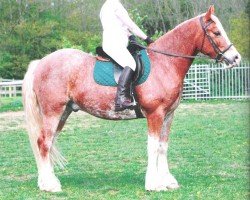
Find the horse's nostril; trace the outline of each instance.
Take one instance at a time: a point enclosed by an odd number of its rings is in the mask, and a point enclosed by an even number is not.
[[[237,54],[235,57],[235,59],[238,59],[239,58]]]

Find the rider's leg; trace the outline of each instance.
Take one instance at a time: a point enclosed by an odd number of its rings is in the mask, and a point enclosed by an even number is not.
[[[118,64],[119,64],[123,67],[124,67],[123,71],[119,79],[117,89],[117,93],[115,101],[115,110],[118,111],[124,110],[124,109],[133,107],[134,106],[133,99],[131,96],[132,95],[131,91],[132,83],[134,75],[134,72],[136,68],[136,64],[134,59],[130,53],[127,49],[123,49],[125,50],[119,52],[123,53],[121,54],[119,60],[117,59]]]
[[[110,46],[104,50],[107,54],[121,66],[124,68],[124,69],[120,77],[118,82],[117,93],[115,103],[115,109],[116,111],[120,111],[125,109],[134,106],[133,99],[132,97],[131,99],[131,89],[134,72],[136,68],[136,63],[133,57],[127,49],[127,48],[119,45],[119,49]]]
[[[117,91],[115,102],[115,109],[116,111],[120,111],[125,109],[127,108],[131,108],[134,104],[133,105],[133,100],[131,97],[131,88],[134,72],[130,67],[126,66],[123,70],[118,82]]]

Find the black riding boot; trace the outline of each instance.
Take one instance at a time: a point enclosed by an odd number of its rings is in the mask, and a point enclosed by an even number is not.
[[[120,111],[124,110],[128,108],[132,108],[134,106],[133,101],[131,97],[131,88],[132,80],[134,73],[134,71],[129,67],[125,67],[123,70],[118,82],[117,92],[115,102],[115,111]]]

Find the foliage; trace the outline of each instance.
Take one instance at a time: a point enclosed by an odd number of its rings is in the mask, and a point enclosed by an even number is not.
[[[23,1],[19,0],[0,1],[0,77],[9,78],[22,79],[30,60],[39,59],[56,50],[62,48],[77,48],[87,52],[94,53],[96,46],[100,45],[102,29],[98,15],[101,7],[104,1],[94,0],[46,0],[42,1],[38,0]],[[126,0],[123,5],[129,9],[131,15],[139,26],[150,36],[155,39],[185,20],[195,16],[206,11],[211,2],[210,0],[177,0],[158,1],[146,0]],[[241,0],[236,2],[236,0],[222,0],[220,1],[215,1],[216,15],[220,18],[225,29],[229,34],[232,40],[245,58],[249,58],[249,40],[249,19],[244,15],[249,15],[248,8],[250,4],[247,0]]]
[[[243,13],[242,14],[235,18],[232,18],[231,21],[231,27],[230,36],[231,40],[234,44],[237,49],[242,55],[245,59],[246,58],[250,59],[250,20],[247,14]]]
[[[71,36],[75,36],[78,35],[74,32],[67,32],[66,31],[65,36],[62,37],[62,41],[61,46],[63,48],[73,48],[82,50],[86,52],[91,52],[89,53],[95,54],[95,50],[97,46],[101,45],[101,36],[96,34],[91,34],[90,32],[86,32],[79,34],[78,38],[80,39],[78,40],[76,40],[77,38]]]
[[[138,9],[133,9],[135,10],[130,10],[130,15],[132,16],[130,16],[133,20],[140,28],[143,32],[148,33],[148,31],[145,27],[145,25],[148,19],[148,16],[147,15],[143,16],[141,16],[140,11],[139,13]],[[154,32],[151,33],[151,38],[155,40],[164,34],[163,33],[162,31],[154,30],[152,30],[156,32],[152,33]]]
[[[144,184],[147,161],[146,146],[147,134],[147,124],[145,119],[125,121],[106,121],[81,113],[72,113],[59,137],[57,143],[69,163],[64,170],[56,169],[56,173],[61,181],[63,192],[53,194],[39,191],[37,187],[37,170],[25,129],[23,113],[0,113],[0,161],[0,199],[108,199],[112,200],[121,199],[181,199],[185,200],[194,199],[219,200],[238,199],[248,199],[249,191],[249,151],[249,106],[248,102],[221,101],[211,104],[205,103],[181,103],[176,112],[170,137],[170,147],[168,153],[170,170],[182,186],[178,190],[162,192],[148,192],[144,190]]]
[[[1,15],[1,20],[4,25],[0,30],[0,33],[3,39],[0,43],[1,47],[0,54],[1,54],[0,69],[0,73],[2,77],[11,78],[22,79],[27,67],[29,62],[34,59],[38,59],[42,57],[46,54],[60,48],[60,30],[61,26],[59,21],[57,17],[53,15],[50,11],[39,11],[39,4],[37,3],[31,4],[28,10],[26,10],[22,17],[25,17],[21,19],[19,15],[18,4],[16,1],[12,1],[12,4],[8,4],[8,2],[2,3],[4,8],[11,9],[11,13],[7,13],[4,9]],[[7,24],[10,19],[11,17],[11,24],[9,27]]]

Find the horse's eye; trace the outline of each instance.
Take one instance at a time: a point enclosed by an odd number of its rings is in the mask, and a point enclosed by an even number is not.
[[[222,34],[218,31],[213,33],[217,36],[220,36]]]

